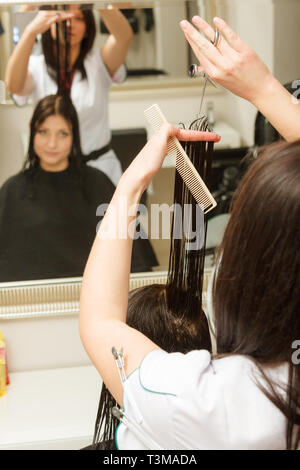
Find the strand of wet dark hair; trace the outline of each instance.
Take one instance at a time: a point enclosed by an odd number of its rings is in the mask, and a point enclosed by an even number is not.
[[[92,450],[116,450],[116,446],[114,438],[117,427],[119,425],[119,421],[112,415],[111,411],[114,406],[117,406],[117,403],[108,390],[104,383],[103,383],[101,392],[100,397],[98,410],[96,419],[95,424],[93,440],[92,445]]]
[[[56,51],[57,55],[56,72],[56,76],[58,89],[58,93],[61,87],[61,82],[60,63],[60,49],[59,30],[59,26],[57,22],[56,21],[55,27],[56,25]]]
[[[207,218],[203,215],[203,232],[200,236],[201,245],[197,246],[195,250],[188,250],[186,245],[191,242],[189,235],[185,233],[188,224],[189,232],[193,231],[199,207],[191,193],[183,181],[180,175],[176,172],[175,176],[174,195],[174,211],[172,220],[170,253],[167,286],[167,298],[168,306],[172,312],[180,317],[189,318],[193,321],[202,313],[202,295],[204,274],[205,254],[205,249],[207,226]],[[214,144],[208,142],[202,141],[200,142],[187,142],[184,146],[185,151],[198,172],[209,189],[211,172],[213,150]],[[201,118],[196,120],[190,125],[190,129],[204,131],[209,130],[208,123],[206,118]],[[199,235],[197,232],[196,239]],[[181,237],[177,238],[179,234]]]
[[[64,76],[64,81],[65,79],[64,86],[64,92],[68,92],[70,95],[70,90],[68,87],[70,86],[71,80],[71,72],[69,69],[69,56],[70,44],[68,38],[68,30],[67,21],[64,21],[63,24],[64,42],[65,48],[64,69],[65,67]],[[62,7],[66,10],[66,4]]]
[[[68,94],[71,92],[68,88],[68,84],[70,84],[71,74],[69,70],[69,42],[67,32],[67,23],[63,21],[62,26],[63,30],[62,33],[64,37],[64,54],[63,63],[64,67],[61,69],[60,52],[60,27],[58,23],[56,23],[56,48],[57,52],[56,67],[56,76],[58,89],[57,94]],[[62,70],[64,71],[64,75],[62,77]]]

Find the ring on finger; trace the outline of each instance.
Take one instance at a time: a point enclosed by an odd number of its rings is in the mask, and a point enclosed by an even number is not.
[[[189,76],[193,78],[202,77],[206,76],[204,71],[198,71],[198,66],[196,64],[192,64],[189,69]]]
[[[220,39],[220,33],[218,29],[215,29],[215,31],[214,40],[210,42],[216,47],[218,47],[218,46]]]

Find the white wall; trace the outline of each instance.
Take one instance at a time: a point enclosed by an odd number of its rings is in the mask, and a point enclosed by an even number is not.
[[[5,338],[7,349],[7,361],[10,372],[68,367],[82,366],[91,364],[90,360],[85,351],[79,336],[78,323],[78,315],[68,315],[64,316],[10,320],[2,320],[0,327]]]
[[[274,31],[277,31],[274,35],[274,75],[283,83],[291,82],[296,79],[300,79],[299,39],[300,33],[300,4],[299,0],[274,0]]]

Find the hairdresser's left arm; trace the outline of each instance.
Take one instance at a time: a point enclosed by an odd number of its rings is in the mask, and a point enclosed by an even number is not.
[[[79,330],[84,347],[108,388],[119,404],[122,404],[122,387],[113,358],[111,350],[113,346],[118,350],[124,348],[125,362],[125,368],[127,375],[134,371],[140,364],[145,355],[158,347],[155,343],[136,330],[126,325],[126,317],[130,276],[132,237],[128,236],[129,229],[134,233],[136,213],[136,206],[139,202],[142,194],[162,165],[165,156],[167,152],[167,141],[170,136],[175,135],[184,140],[191,140],[195,134],[189,131],[183,131],[166,124],[149,141],[122,176],[108,209],[102,221],[91,251],[84,273],[82,285],[80,305]],[[197,140],[209,138],[218,142],[218,135],[205,133],[202,137],[199,132]]]
[[[125,61],[133,33],[131,26],[121,11],[113,5],[104,10],[99,10],[104,23],[110,33],[110,34],[106,42],[101,49],[101,54],[103,61],[107,68],[111,76],[112,76]]]

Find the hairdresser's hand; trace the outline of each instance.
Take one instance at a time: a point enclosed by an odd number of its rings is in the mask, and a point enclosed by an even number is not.
[[[255,104],[259,94],[263,93],[265,88],[273,78],[270,72],[266,66],[254,51],[220,18],[215,18],[214,23],[216,27],[222,33],[217,48],[210,42],[214,40],[214,29],[206,22],[198,16],[194,16],[192,21],[196,28],[191,25],[188,21],[182,21],[180,25],[185,35],[201,65],[200,70],[204,70],[214,81],[220,84],[235,94],[250,101]],[[206,38],[200,33],[201,32],[205,34]]]
[[[68,13],[64,11],[43,10],[38,13],[32,21],[27,27],[27,31],[35,35],[44,33],[50,28],[52,24],[56,23],[60,23],[66,20],[71,19],[75,14],[71,12]]]
[[[155,133],[133,161],[121,178],[121,184],[134,190],[135,191],[144,191],[148,186],[161,167],[167,152],[167,146],[169,138],[175,136],[180,140],[185,141],[212,141],[216,142],[220,141],[220,136],[214,133],[179,129],[169,124],[164,124],[159,131]]]

